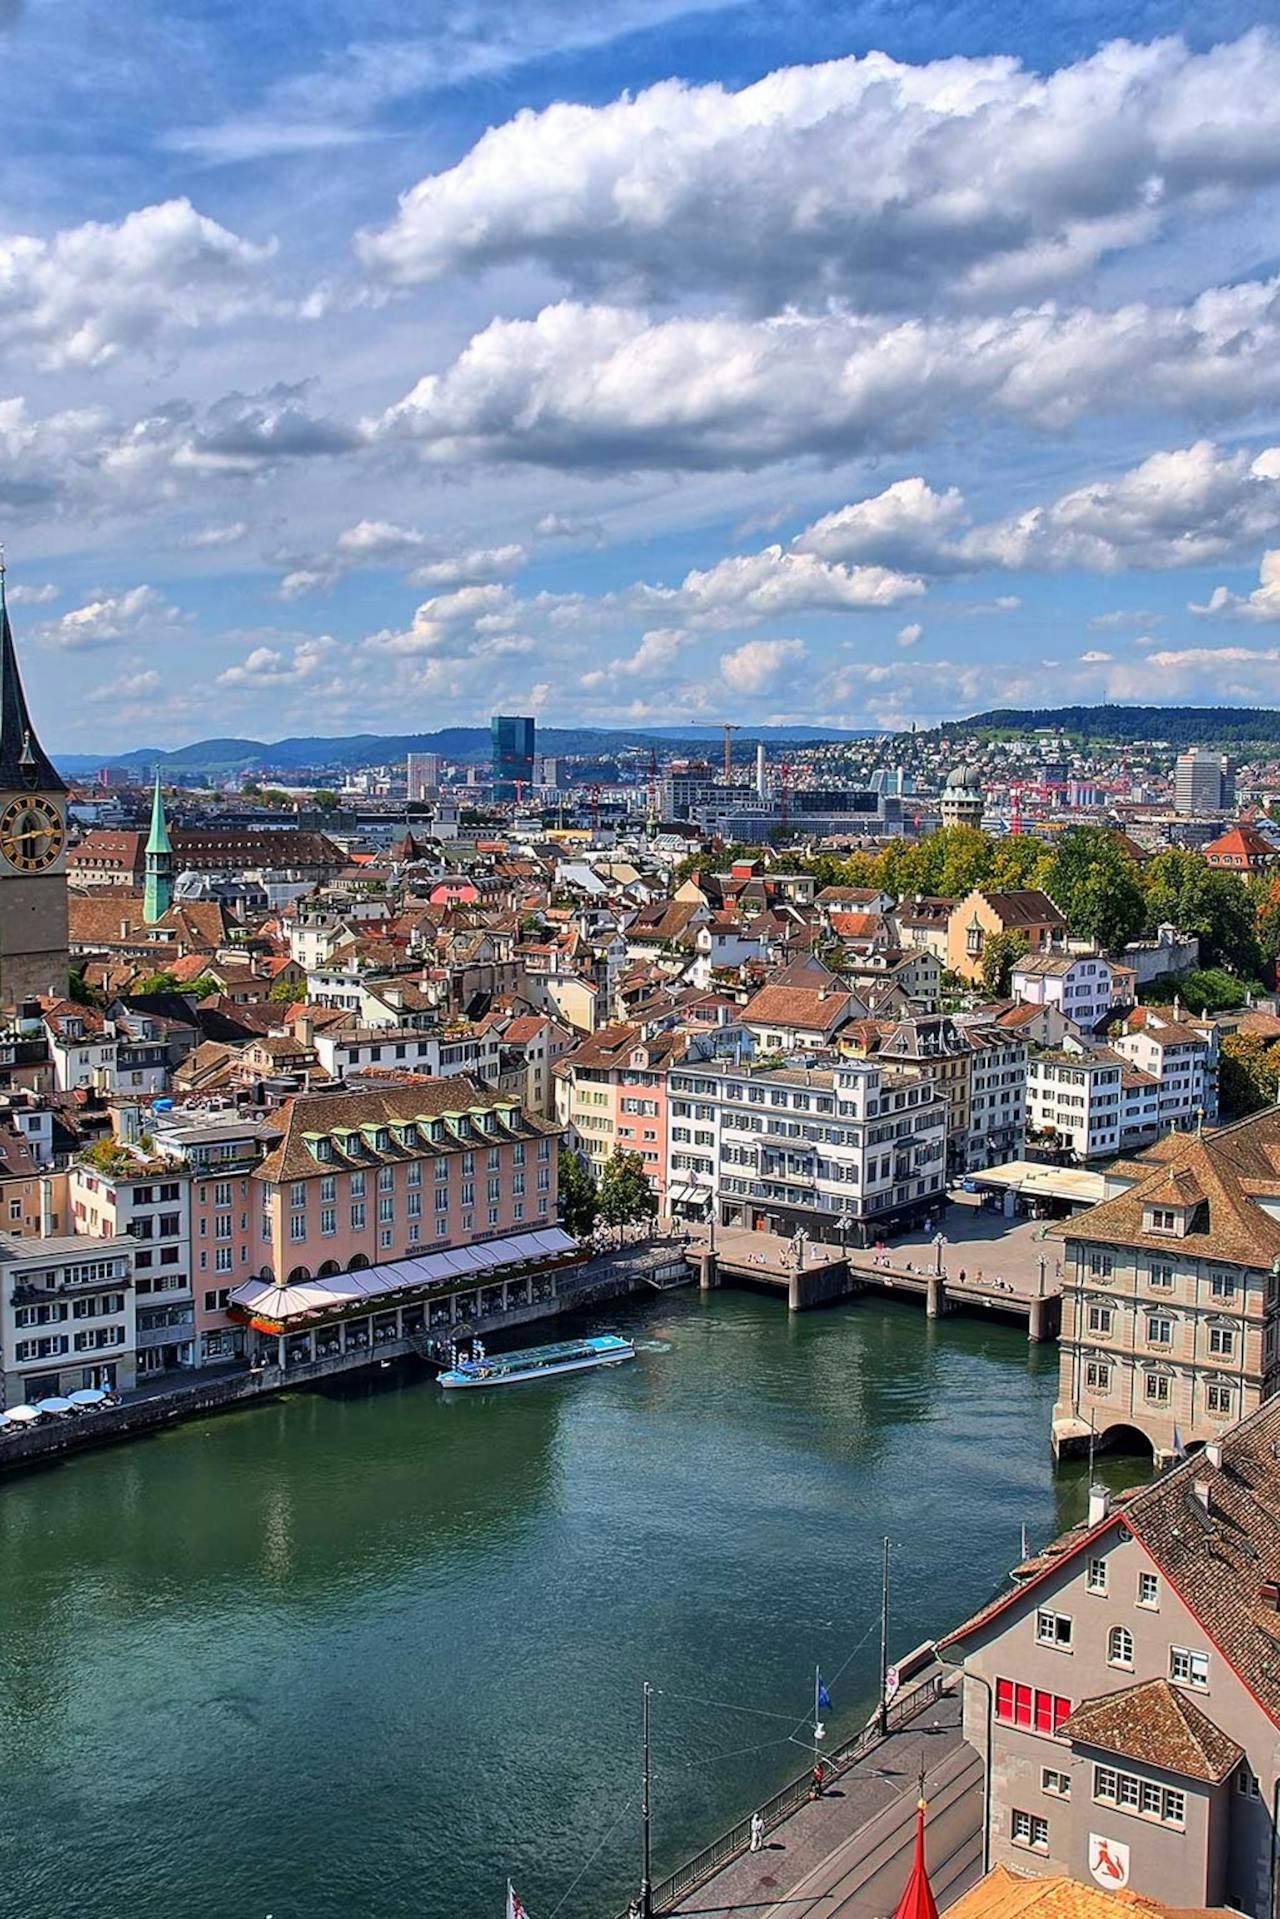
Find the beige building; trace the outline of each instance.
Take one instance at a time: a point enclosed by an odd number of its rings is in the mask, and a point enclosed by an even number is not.
[[[128,1233],[106,1237],[79,1235],[27,1239],[0,1232],[0,1387],[5,1408],[85,1388],[132,1389],[136,1382],[136,1321],[133,1264],[136,1242]]]
[[[1137,1432],[1161,1460],[1182,1446],[1214,1438],[1276,1391],[1280,1378],[1280,1108],[1208,1134],[1169,1134],[1139,1160],[1117,1162],[1107,1173],[1108,1197],[1055,1230],[1065,1241],[1059,1392],[1053,1419],[1054,1451],[1083,1449],[1090,1441]]]
[[[1023,935],[1029,954],[1040,954],[1065,940],[1068,931],[1063,915],[1049,897],[1037,888],[1004,893],[975,889],[955,905],[948,919],[946,966],[966,980],[980,980],[987,942],[995,935],[1010,932]]]
[[[1276,1909],[1275,1812],[1280,1783],[1280,1494],[1275,1461],[1280,1448],[1280,1403],[1274,1403],[1154,1483],[1114,1501],[1096,1491],[1087,1520],[1016,1570],[1016,1585],[944,1641],[944,1650],[963,1659],[964,1730],[986,1766],[988,1840],[992,1862],[1033,1875],[1063,1874],[1192,1907],[1225,1904],[1256,1919],[1272,1919]]]

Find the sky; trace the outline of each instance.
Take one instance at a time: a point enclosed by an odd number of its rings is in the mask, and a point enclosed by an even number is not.
[[[98,754],[219,736],[428,731],[514,710],[553,724],[927,725],[990,707],[1101,700],[1280,704],[1280,28],[1271,2],[1127,0],[532,0],[188,2],[0,0],[4,160],[0,175],[0,514],[9,601],[36,723],[50,750]]]

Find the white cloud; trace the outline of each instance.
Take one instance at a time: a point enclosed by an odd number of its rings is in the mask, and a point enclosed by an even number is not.
[[[50,583],[21,583],[7,587],[7,596],[8,603],[15,606],[34,605],[47,605],[59,598],[61,589],[57,585]]]
[[[409,628],[401,631],[386,629],[369,636],[364,644],[375,651],[403,656],[426,655],[455,656],[460,653],[499,650],[499,642],[505,643],[505,650],[528,650],[530,643],[514,632],[518,602],[508,585],[478,583],[427,599],[416,610]]]
[[[1114,656],[1108,652],[1100,650],[1090,650],[1083,653],[1080,657],[1082,664],[1099,664],[1111,662]]]
[[[162,685],[161,675],[154,669],[148,669],[125,674],[88,692],[85,696],[90,702],[97,704],[115,704],[119,702],[141,702],[160,692]]]
[[[647,631],[633,654],[613,662],[606,668],[595,668],[582,675],[580,683],[585,688],[595,688],[612,683],[617,675],[645,678],[661,677],[669,673],[681,652],[694,642],[696,636],[681,628],[660,628]]]
[[[249,530],[248,522],[240,520],[231,522],[212,523],[197,529],[185,537],[181,544],[189,548],[199,550],[221,549],[238,543],[247,537]]]
[[[50,240],[19,234],[0,235],[0,350],[27,352],[47,368],[99,367],[124,352],[148,348],[161,334],[227,321],[244,312],[256,299],[259,270],[272,255],[274,245],[253,245],[200,213],[184,198],[135,210],[115,223],[90,222],[59,232]]]
[[[747,620],[830,611],[840,612],[890,608],[924,593],[923,582],[877,566],[846,567],[772,545],[753,555],[729,556],[707,570],[689,572],[679,589],[644,587],[636,590],[643,603],[662,604],[703,625],[737,624]]]
[[[298,641],[290,648],[263,644],[254,647],[242,661],[226,669],[217,676],[217,683],[223,687],[258,689],[295,686],[313,680],[320,671],[331,663],[336,652],[336,643],[328,634]]]
[[[490,548],[474,548],[447,558],[423,564],[409,576],[414,586],[445,586],[502,579],[518,571],[528,559],[528,550],[517,542]]]
[[[410,441],[435,462],[514,461],[581,470],[750,467],[807,454],[838,458],[930,440],[963,418],[990,414],[1057,431],[1094,410],[1185,408],[1203,413],[1245,411],[1280,398],[1280,279],[1212,289],[1182,308],[1136,302],[1113,310],[1043,306],[989,319],[951,318],[894,322],[833,311],[756,321],[710,316],[655,321],[629,308],[560,303],[527,320],[496,320],[473,337],[448,369],[425,377],[399,402],[360,429],[373,441]]]
[[[738,694],[753,695],[768,691],[777,683],[784,670],[799,665],[807,657],[807,647],[799,639],[756,639],[722,655],[720,661],[721,676],[728,687]]]
[[[924,629],[921,623],[915,622],[906,625],[899,629],[895,636],[896,644],[903,649],[909,649],[917,645],[923,636]]]
[[[1199,54],[1177,39],[1110,43],[1089,58],[1044,77],[1003,56],[906,65],[877,53],[777,71],[740,91],[668,80],[600,107],[558,102],[490,129],[458,164],[411,187],[388,225],[357,236],[357,251],[370,272],[405,286],[528,257],[582,291],[616,279],[658,290],[730,289],[767,308],[834,295],[865,307],[916,306],[938,293],[974,300],[1041,293],[1092,267],[1105,253],[1152,239],[1176,213],[1215,214],[1280,175],[1280,42],[1258,30]]]
[[[187,623],[187,618],[152,587],[144,584],[118,593],[102,593],[37,630],[37,636],[43,643],[60,651],[82,651],[130,640],[153,638],[168,634]]]
[[[1259,570],[1259,586],[1247,596],[1236,595],[1223,586],[1215,588],[1207,604],[1199,605],[1192,602],[1190,610],[1196,614],[1213,616],[1220,615],[1260,622],[1280,621],[1280,549],[1271,549],[1263,553]]]

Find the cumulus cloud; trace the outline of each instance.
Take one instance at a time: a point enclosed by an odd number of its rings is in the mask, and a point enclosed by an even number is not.
[[[1191,611],[1199,615],[1224,616],[1260,622],[1280,621],[1280,549],[1271,549],[1263,553],[1259,571],[1259,586],[1247,596],[1236,595],[1224,586],[1216,587],[1207,604],[1191,603]]]
[[[249,243],[200,213],[184,198],[136,210],[114,223],[89,222],[45,239],[19,234],[0,235],[0,351],[28,353],[47,368],[99,367],[126,352],[149,348],[161,334],[233,319],[254,302],[260,271],[275,246]]]
[[[183,539],[182,545],[197,550],[214,550],[227,547],[238,543],[248,536],[249,528],[247,522],[240,520],[232,522],[212,523],[195,530]]]
[[[430,598],[417,607],[409,628],[400,631],[385,629],[370,636],[364,644],[375,651],[397,655],[454,655],[484,649],[491,653],[531,650],[532,642],[514,632],[518,603],[509,586],[494,584],[470,585]]]
[[[258,689],[295,686],[311,681],[332,661],[336,651],[336,643],[329,635],[301,639],[291,647],[260,645],[253,648],[242,661],[227,668],[217,676],[217,683],[223,687]]]
[[[21,583],[7,587],[6,596],[9,604],[14,606],[50,604],[60,596],[60,587],[51,583]]]
[[[1198,54],[1174,38],[1143,45],[1118,40],[1072,66],[1042,77],[1005,56],[906,65],[878,53],[778,71],[739,91],[669,80],[600,107],[559,102],[489,130],[458,164],[409,188],[389,224],[357,235],[357,253],[371,273],[402,287],[518,259],[533,259],[580,291],[616,279],[658,290],[729,289],[764,307],[835,296],[865,306],[917,305],[937,294],[971,300],[1041,293],[1090,268],[1107,252],[1150,240],[1181,210],[1219,209],[1280,175],[1280,40],[1261,30]]]
[[[125,674],[88,692],[85,696],[90,702],[97,704],[135,703],[145,701],[161,691],[162,683],[161,674],[153,668]]]
[[[735,692],[744,695],[753,695],[768,691],[777,683],[784,670],[801,664],[808,655],[805,643],[797,639],[756,639],[722,655],[720,659],[721,676],[727,686]]]
[[[903,649],[909,649],[917,645],[923,636],[924,629],[921,623],[915,622],[906,625],[899,629],[895,636],[896,644]]]
[[[756,321],[720,316],[654,319],[628,307],[559,303],[526,320],[496,320],[473,337],[447,370],[425,376],[404,398],[361,429],[373,442],[412,442],[434,461],[512,461],[584,470],[749,468],[806,454],[834,458],[928,441],[963,419],[986,413],[1056,431],[1095,410],[1180,408],[1228,414],[1280,399],[1280,279],[1211,289],[1183,307],[1135,303],[1112,310],[1042,306],[987,319],[956,317],[895,321],[832,310]]]
[[[473,548],[452,556],[423,564],[410,575],[411,583],[418,586],[443,586],[503,579],[518,571],[528,559],[528,550],[517,542],[490,548]]]
[[[1099,664],[1111,662],[1114,656],[1108,652],[1100,650],[1089,650],[1080,655],[1081,663],[1086,664]]]
[[[187,623],[187,617],[150,586],[145,584],[117,593],[103,592],[39,629],[37,636],[46,646],[65,651],[84,651],[122,642],[164,636]]]
[[[1280,529],[1280,449],[1226,452],[1206,440],[1189,447],[1155,454],[1118,478],[1091,482],[988,526],[971,526],[964,498],[955,487],[939,495],[920,476],[897,482],[878,495],[828,513],[796,537],[794,548],[840,560],[874,558],[935,576],[976,570],[1117,572],[1136,567],[1160,569],[1199,566],[1252,546]],[[1091,624],[1099,628],[1151,622],[1147,614],[1106,614]]]
[[[669,673],[681,652],[694,642],[695,635],[682,628],[659,628],[646,631],[633,654],[612,662],[608,668],[593,668],[581,676],[581,686],[591,689],[610,684],[617,675],[645,678],[661,677]]]
[[[925,592],[923,582],[878,566],[849,567],[825,562],[808,553],[788,552],[775,544],[748,556],[729,556],[707,570],[689,572],[679,589],[647,587],[636,590],[643,602],[666,605],[703,625],[722,625],[783,615],[888,609]]]

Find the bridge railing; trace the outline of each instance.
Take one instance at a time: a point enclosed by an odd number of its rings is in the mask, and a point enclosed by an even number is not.
[[[680,1901],[750,1847],[751,1814],[747,1815],[652,1888],[652,1905],[655,1916],[673,1912]],[[944,1674],[935,1670],[920,1682],[898,1693],[886,1713],[889,1732],[898,1730],[940,1697]],[[812,1795],[812,1770],[791,1780],[755,1809],[762,1816],[766,1836],[798,1810]],[[827,1783],[837,1779],[884,1741],[876,1718],[824,1758]]]

